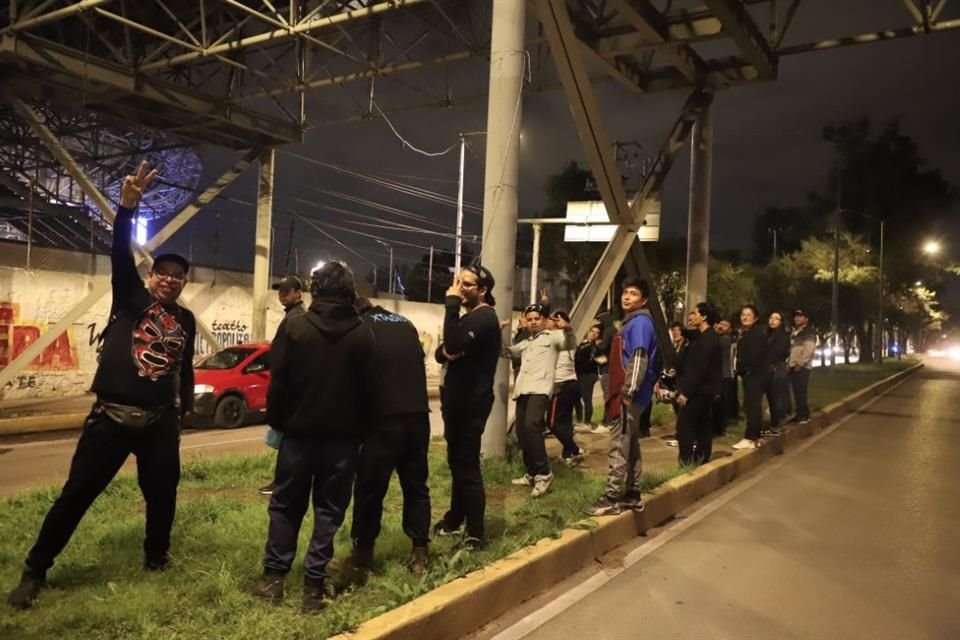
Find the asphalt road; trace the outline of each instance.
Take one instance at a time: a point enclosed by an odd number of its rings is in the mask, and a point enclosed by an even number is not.
[[[488,627],[477,638],[552,640],[559,638],[622,639],[773,639],[956,640],[960,635],[960,418],[954,408],[960,396],[960,364],[928,359],[926,369],[822,437],[751,474],[633,548],[624,561],[582,573]]]
[[[8,437],[0,441],[0,499],[26,489],[61,484],[65,481],[79,432],[72,432],[67,434]],[[233,430],[209,429],[188,430],[184,432],[181,443],[181,454],[184,459],[199,456],[216,456],[231,453],[261,453],[267,450],[263,441],[266,427],[261,424]],[[438,436],[443,432],[438,400],[431,400],[431,433]],[[131,455],[121,473],[135,471],[135,458]]]

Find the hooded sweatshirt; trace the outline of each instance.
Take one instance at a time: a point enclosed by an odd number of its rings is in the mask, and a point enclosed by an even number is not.
[[[658,378],[656,362],[658,353],[657,341],[652,316],[645,308],[630,313],[625,317],[620,331],[614,339],[610,372],[610,383],[607,401],[607,414],[612,418],[619,416],[621,402],[630,402],[641,407],[650,403],[654,386]]]
[[[353,306],[339,301],[315,298],[308,311],[301,315],[287,317],[273,344],[272,368],[267,400],[267,423],[275,429],[293,437],[362,439],[376,392],[373,365],[375,342],[371,328],[362,322]]]
[[[372,329],[376,347],[373,359],[374,376],[376,380],[374,399],[375,415],[380,417],[429,412],[426,377],[424,362],[425,356],[417,329],[407,318],[376,305],[362,315],[362,321]]]

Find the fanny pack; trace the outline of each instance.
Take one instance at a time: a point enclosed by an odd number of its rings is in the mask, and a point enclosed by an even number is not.
[[[146,409],[139,407],[107,402],[99,402],[100,406],[103,411],[111,420],[124,427],[137,428],[144,428],[156,422],[163,414],[167,410],[166,408],[156,409]]]

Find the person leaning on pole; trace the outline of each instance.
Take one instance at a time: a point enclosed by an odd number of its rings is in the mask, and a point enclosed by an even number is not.
[[[46,574],[95,499],[106,488],[131,453],[137,457],[138,482],[146,503],[145,570],[164,570],[169,564],[170,535],[174,519],[180,471],[179,446],[181,420],[192,407],[194,380],[192,361],[197,324],[192,313],[176,303],[186,283],[189,261],[176,254],[157,255],[147,274],[146,288],[137,270],[131,246],[134,211],[157,172],[142,162],[135,175],[129,175],[123,180],[113,231],[111,259],[113,297],[108,325],[104,330],[98,364],[91,389],[97,397],[83,427],[64,487],[44,519],[35,543],[28,554],[20,582],[7,600],[15,608],[30,608],[46,581]]]

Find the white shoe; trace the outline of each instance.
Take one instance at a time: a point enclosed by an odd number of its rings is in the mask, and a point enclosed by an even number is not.
[[[741,450],[748,449],[755,449],[759,447],[756,441],[750,440],[745,438],[733,445],[733,449]]]
[[[574,430],[575,433],[591,433],[594,428],[594,426],[586,423],[583,423],[575,425]]]
[[[609,435],[612,430],[608,427],[604,425],[598,425],[589,432],[593,434],[605,435]]]
[[[550,473],[546,475],[535,475],[533,488],[531,492],[531,497],[536,498],[545,494],[549,489],[554,479],[554,473]]]
[[[534,477],[528,474],[524,474],[522,477],[511,480],[511,485],[522,486],[526,486],[533,487],[535,482]]]
[[[583,462],[587,455],[587,450],[580,448],[579,452],[569,457],[560,457],[561,462],[572,468],[578,466]]]

